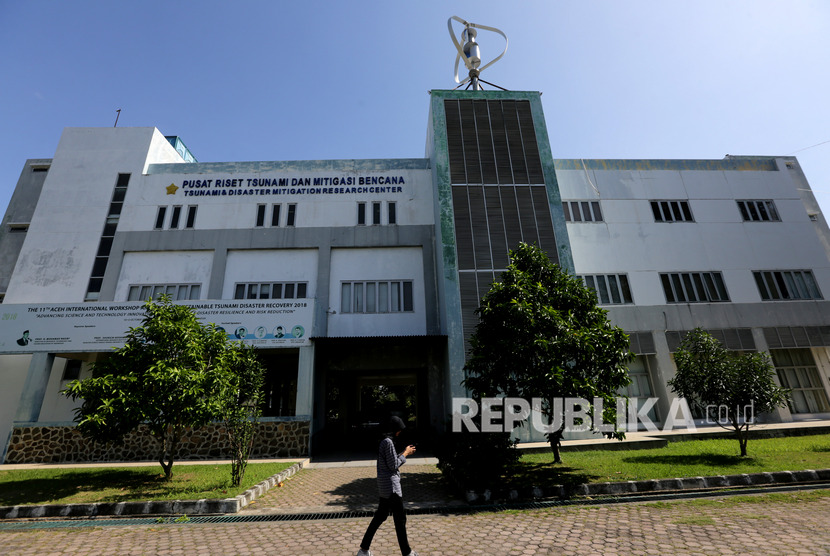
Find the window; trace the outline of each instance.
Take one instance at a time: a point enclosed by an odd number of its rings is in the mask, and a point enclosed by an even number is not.
[[[291,227],[295,226],[296,213],[296,209],[297,205],[295,204],[288,204],[287,211],[287,217],[286,226]]]
[[[371,225],[383,225],[383,202],[371,202]],[[357,203],[357,225],[367,225],[367,206],[369,203],[361,201]],[[387,209],[386,213],[387,217],[387,224],[393,225],[397,223],[397,215],[396,204],[393,200],[386,203]]]
[[[117,178],[104,228],[100,239],[99,246],[84,301],[94,301],[98,300],[103,283],[103,279],[117,226],[122,208],[131,174],[127,173],[119,173]],[[160,217],[163,223],[164,214]]]
[[[272,207],[272,212],[271,227],[278,227],[280,222],[280,214],[281,204],[274,204]]]
[[[194,227],[197,210],[197,205],[188,206],[187,216],[186,221],[185,228],[191,229]]]
[[[780,218],[772,200],[737,200],[737,205],[744,221],[780,221]]]
[[[169,207],[159,205],[154,225],[154,230],[160,230],[167,229],[174,230],[178,229],[181,225],[183,206],[175,206]],[[197,205],[192,205],[187,207],[185,222],[185,228],[193,228],[195,221],[197,209]],[[166,222],[168,208],[170,209],[170,217],[169,222]]]
[[[355,282],[341,282],[341,313],[372,313],[409,312],[413,311],[413,290],[412,281],[355,281]]]
[[[770,354],[780,382],[783,387],[791,389],[789,405],[791,413],[817,413],[830,411],[830,404],[813,357],[809,349],[771,349]]]
[[[691,303],[722,302],[729,301],[724,282],[720,272],[693,272],[691,273],[661,273],[660,277],[668,303]]]
[[[811,270],[796,270],[794,271],[754,271],[753,275],[762,298],[766,301],[777,300],[798,300],[823,299]]]
[[[590,275],[578,276],[586,286],[592,289],[596,292],[598,300],[600,304],[628,304],[633,303],[628,281],[627,275],[622,274],[620,275]]]
[[[281,204],[271,204],[271,214],[270,221],[267,217],[268,213],[268,204],[258,204],[257,207],[255,227],[262,227],[266,226],[266,221],[270,227],[279,227],[282,213],[281,210]],[[291,218],[289,214],[289,219]]]
[[[600,207],[599,201],[570,201],[562,203],[563,209],[565,216],[565,220],[569,222],[599,222],[603,221],[603,216]]]
[[[181,211],[182,207],[180,206],[174,206],[172,210],[171,220],[169,228],[172,229],[178,229],[181,215]]]
[[[149,299],[157,299],[163,294],[168,295],[173,301],[194,300],[200,299],[201,284],[138,284],[136,285],[130,285],[128,293],[128,301],[146,301]]]
[[[256,282],[254,283],[235,283],[234,299],[299,299],[306,298],[307,294],[307,282],[268,282],[266,283]]]
[[[71,359],[66,362],[61,381],[67,381],[76,380],[80,377],[80,373],[82,364],[82,360],[73,360]]]
[[[620,388],[617,392],[630,398],[637,398],[637,411],[641,410],[643,407],[653,395],[653,390],[650,383],[651,365],[657,366],[653,356],[643,355],[637,355],[628,365],[628,374],[631,381],[628,386]],[[656,406],[652,406],[647,413],[648,417],[653,421],[657,421],[657,415]]]
[[[691,213],[688,201],[671,201],[669,200],[663,201],[653,200],[651,204],[652,211],[656,222],[693,222],[694,220]]]
[[[26,233],[29,227],[29,223],[8,223],[8,231],[11,233]]]
[[[161,205],[158,209],[154,227],[154,229],[159,230],[163,229],[165,220],[167,207]]]

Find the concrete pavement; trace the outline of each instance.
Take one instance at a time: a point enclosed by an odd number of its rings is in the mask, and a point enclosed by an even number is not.
[[[410,515],[408,521],[410,543],[421,555],[449,555],[638,554],[830,554],[830,491],[818,491],[793,502],[790,495],[752,498],[754,503],[726,498],[696,502],[624,503],[595,506],[573,506],[492,513]],[[0,527],[0,554],[57,556],[226,554],[251,555],[354,555],[370,518],[322,519],[244,522],[274,514],[308,514],[374,510],[376,499],[374,461],[314,462],[237,514],[240,521],[217,523],[157,523],[129,524],[108,520],[106,526],[90,522],[76,528],[43,528],[28,530],[7,530]],[[432,458],[411,458],[402,469],[403,494],[408,508],[429,508],[464,505],[444,487]],[[376,556],[399,554],[391,519],[380,528],[372,547]]]
[[[466,515],[437,515],[409,516],[408,527],[411,545],[422,555],[589,555],[627,554],[640,555],[693,554],[705,555],[722,554],[805,555],[830,554],[830,496],[796,503],[780,502],[753,503],[712,501],[703,507],[687,502],[660,504],[633,503]],[[369,519],[353,519],[217,524],[172,524],[22,531],[0,531],[0,553],[22,556],[199,555],[354,555]],[[380,528],[372,547],[376,556],[399,554],[391,519]]]

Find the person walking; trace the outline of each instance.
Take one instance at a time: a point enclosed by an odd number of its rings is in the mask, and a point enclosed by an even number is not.
[[[360,546],[357,556],[372,556],[370,545],[377,530],[392,512],[398,542],[402,556],[418,556],[409,546],[406,529],[406,517],[403,505],[399,468],[406,462],[406,457],[415,452],[415,445],[408,445],[400,455],[396,453],[393,438],[399,435],[406,428],[403,420],[396,416],[391,416],[383,428],[384,433],[378,449],[377,470],[377,480],[380,499],[378,507],[366,531]]]

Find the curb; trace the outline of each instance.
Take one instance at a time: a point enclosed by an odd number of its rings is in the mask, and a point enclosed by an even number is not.
[[[66,504],[0,506],[0,519],[15,519],[61,517],[79,517],[157,515],[173,515],[177,514],[188,515],[227,514],[237,513],[243,508],[262,496],[271,488],[298,472],[308,460],[296,463],[281,473],[272,476],[255,485],[236,497],[223,499],[178,500],[156,501]]]
[[[535,486],[520,490],[516,489],[494,492],[488,489],[482,491],[468,490],[465,494],[466,501],[471,504],[479,504],[502,500],[517,501],[550,498],[566,499],[575,496],[592,496],[621,495],[639,493],[690,491],[705,489],[797,483],[807,483],[821,481],[830,481],[830,469],[815,470],[764,472],[745,474],[644,480],[579,484],[569,489],[562,485],[558,485],[545,489]]]

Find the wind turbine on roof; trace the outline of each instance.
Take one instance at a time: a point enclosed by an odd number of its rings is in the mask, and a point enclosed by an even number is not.
[[[458,53],[455,62],[455,82],[460,84],[456,88],[467,83],[466,89],[481,90],[481,82],[503,90],[507,90],[499,86],[480,79],[481,72],[503,57],[507,50],[508,40],[505,34],[500,30],[496,28],[468,22],[456,16],[452,16],[448,21],[449,33]],[[480,49],[476,39],[477,33],[476,29],[494,32],[502,36],[505,41],[504,51],[495,58],[483,66],[479,67],[481,63]],[[469,73],[467,78],[459,81],[458,68],[462,58]],[[453,19],[465,26],[457,38],[452,24]]]

